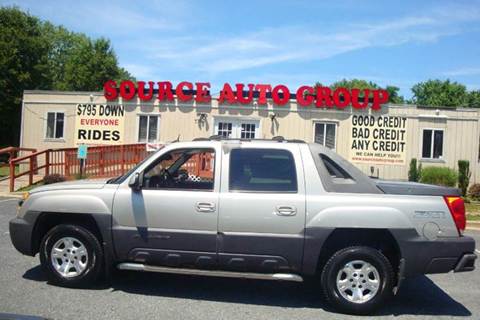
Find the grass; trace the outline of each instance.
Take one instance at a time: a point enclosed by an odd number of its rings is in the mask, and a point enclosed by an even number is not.
[[[467,215],[467,220],[474,221],[480,221],[480,202],[476,202],[472,201],[469,203],[465,203],[465,207]]]
[[[467,218],[468,221],[480,221],[480,215],[473,215],[467,214],[466,218]]]
[[[37,187],[44,185],[43,181],[39,181],[39,182],[33,184],[29,186],[23,187],[17,190],[17,192],[26,192],[31,190]]]
[[[476,214],[480,214],[480,203],[476,202],[472,202],[468,203],[465,203],[465,206],[467,213]]]
[[[9,166],[4,166],[0,167],[0,177],[2,177],[9,176],[10,172],[10,170]],[[15,173],[17,174],[19,171],[19,169],[17,165],[15,168]]]

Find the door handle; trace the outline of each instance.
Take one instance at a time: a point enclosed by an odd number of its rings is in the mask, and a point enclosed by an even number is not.
[[[296,215],[297,210],[296,209],[294,206],[284,205],[278,205],[280,206],[276,206],[275,214],[279,216],[292,216]]]
[[[214,212],[215,210],[215,204],[210,202],[197,202],[195,206],[196,211],[199,212]]]

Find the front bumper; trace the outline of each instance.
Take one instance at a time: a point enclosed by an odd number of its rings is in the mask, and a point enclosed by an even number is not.
[[[34,256],[32,248],[32,243],[31,239],[33,231],[33,225],[26,220],[19,218],[13,218],[9,223],[9,231],[11,240],[14,247],[21,253],[25,255]]]

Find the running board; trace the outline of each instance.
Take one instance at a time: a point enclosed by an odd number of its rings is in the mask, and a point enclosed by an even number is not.
[[[266,280],[275,280],[288,281],[303,282],[303,278],[297,274],[281,273],[268,274],[260,273],[250,273],[238,272],[215,270],[190,269],[184,268],[176,268],[156,266],[147,265],[136,263],[121,263],[116,266],[121,270],[127,270],[151,272],[168,273],[190,275],[213,276],[217,277],[238,278],[242,278]]]

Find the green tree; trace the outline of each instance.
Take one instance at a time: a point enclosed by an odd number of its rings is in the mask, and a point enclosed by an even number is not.
[[[92,40],[84,34],[71,32],[61,26],[55,26],[47,22],[44,25],[44,33],[49,40],[49,64],[51,73],[52,87],[56,90],[62,90],[73,91],[77,90],[88,91],[92,91],[101,90],[104,82],[111,79],[117,80],[134,79],[125,69],[118,66],[118,61],[109,40],[102,38]]]
[[[458,169],[459,167],[458,174],[458,187],[459,187],[461,191],[463,196],[466,196],[471,174],[469,167],[469,161],[467,160],[458,160]]]
[[[377,84],[371,81],[360,79],[343,79],[333,83],[329,86],[331,89],[335,89],[341,87],[345,88],[350,89],[356,88],[361,90],[368,89],[380,89],[381,87]],[[404,103],[404,97],[399,95],[399,88],[394,86],[387,85],[384,89],[389,92],[389,102],[392,103],[399,104]],[[322,86],[318,81],[314,86]]]
[[[399,95],[399,87],[387,85],[385,89],[386,90],[388,91],[389,95],[389,102],[395,104],[402,104],[406,102],[404,98],[404,97]]]
[[[20,123],[21,113],[20,109],[23,90],[28,89],[49,89],[51,85],[48,66],[48,42],[41,32],[41,24],[40,20],[15,8],[0,8],[0,145],[17,145],[19,141]]]
[[[467,102],[468,107],[480,108],[480,90],[474,90],[476,91],[471,91],[468,93]]]
[[[121,80],[134,78],[124,69],[119,67],[117,58],[109,40],[103,38],[92,39],[81,33],[72,32],[60,26],[56,26],[48,22],[44,22],[33,16],[15,7],[0,7],[0,146],[7,145],[18,145],[19,140],[21,109],[21,101],[24,90],[35,89],[42,89],[92,91],[101,90],[104,82],[109,79]]]
[[[413,97],[413,103],[424,106],[436,106],[455,107],[466,106],[468,99],[468,93],[465,86],[456,82],[452,82],[448,79],[444,81],[440,80],[430,80],[416,84],[412,87]]]
[[[408,174],[408,181],[418,182],[419,178],[420,180],[421,170],[421,163],[418,167],[417,164],[417,160],[416,158],[412,158],[410,162],[410,164]]]
[[[118,62],[109,41],[103,38],[93,40],[86,38],[80,38],[68,57],[65,64],[64,75],[64,86],[66,90],[81,90],[92,91],[101,90],[105,81],[112,79],[119,80],[122,78],[133,78],[127,73],[118,67]]]
[[[350,89],[357,88],[361,90],[364,89],[377,89],[380,87],[375,83],[370,81],[359,79],[352,79],[350,80],[346,79],[342,79],[342,80],[335,82],[330,85],[330,88],[335,89],[340,87],[344,87],[348,89]]]

